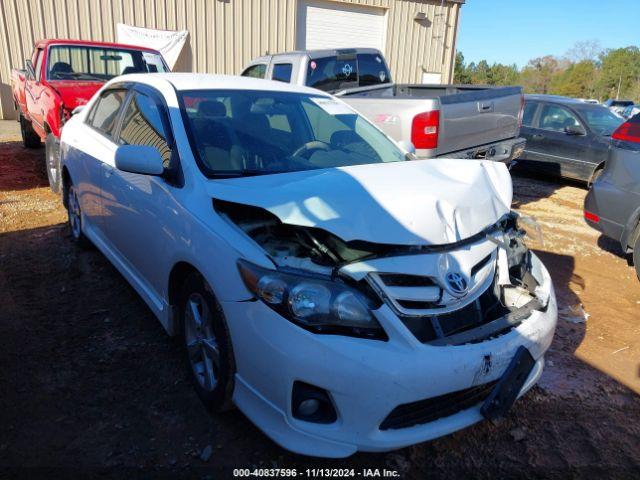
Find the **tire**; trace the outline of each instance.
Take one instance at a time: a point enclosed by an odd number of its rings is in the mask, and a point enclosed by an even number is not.
[[[209,411],[220,412],[233,408],[232,397],[234,387],[235,363],[230,334],[221,308],[210,288],[199,274],[193,273],[187,277],[182,287],[179,305],[179,325],[188,374],[191,381],[199,397]]]
[[[55,193],[59,193],[61,185],[60,152],[60,147],[59,140],[50,133],[46,136],[45,147],[45,155],[47,174],[48,179],[51,190]]]
[[[30,122],[26,120],[22,114],[21,114],[19,118],[21,133],[23,144],[25,148],[33,149],[37,148],[41,146],[41,139],[34,130]]]
[[[82,230],[82,213],[76,190],[73,184],[71,182],[66,191],[67,198],[65,203],[67,206],[68,222],[72,238],[75,243],[82,248],[89,248],[91,244],[90,240],[85,235]]]
[[[633,251],[633,259],[634,267],[638,278],[640,281],[640,231],[636,235],[635,244],[634,242]]]

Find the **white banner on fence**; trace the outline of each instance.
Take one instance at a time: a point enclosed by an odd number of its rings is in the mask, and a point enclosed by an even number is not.
[[[148,29],[119,23],[117,25],[117,42],[121,43],[141,46],[150,48],[160,51],[169,67],[173,69],[187,38],[188,32],[187,30],[176,31]]]

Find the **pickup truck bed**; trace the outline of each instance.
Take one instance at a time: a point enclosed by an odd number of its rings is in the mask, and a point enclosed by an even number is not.
[[[345,90],[336,94],[372,121],[393,138],[402,140],[411,139],[416,145],[417,155],[422,157],[449,156],[468,158],[491,158],[502,161],[511,160],[515,146],[524,145],[523,139],[518,138],[522,92],[520,87],[486,87],[459,85],[420,85],[393,84]],[[437,148],[421,148],[414,132],[414,117],[429,111],[438,111]]]

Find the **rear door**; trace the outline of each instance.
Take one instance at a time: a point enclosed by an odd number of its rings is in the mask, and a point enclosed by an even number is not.
[[[538,162],[545,162],[546,158],[542,153],[543,147],[542,142],[544,138],[543,132],[540,131],[539,126],[540,111],[542,107],[539,101],[526,100],[524,108],[522,125],[521,130],[521,134],[526,140],[525,151],[522,160]]]
[[[102,207],[104,202],[101,188],[102,178],[102,166],[105,162],[113,164],[116,146],[114,137],[121,110],[125,102],[127,91],[121,88],[114,88],[102,92],[83,123],[72,129],[65,139],[69,147],[65,154],[65,163],[69,168],[72,180],[79,194],[79,199],[84,216],[85,226],[91,229],[99,236],[103,238],[103,226],[109,220],[104,218]]]

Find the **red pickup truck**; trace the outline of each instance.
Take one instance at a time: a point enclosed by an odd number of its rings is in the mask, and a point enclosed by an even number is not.
[[[87,103],[92,96],[107,81],[116,76],[130,73],[165,72],[169,70],[159,51],[141,47],[111,43],[71,40],[48,39],[37,42],[30,59],[25,60],[25,69],[12,69],[13,95],[16,109],[19,110],[19,119],[24,146],[28,148],[37,148],[44,140],[46,149],[46,165],[50,184],[54,192],[58,192],[60,187],[59,168],[59,140],[62,127],[70,117],[74,109]]]

